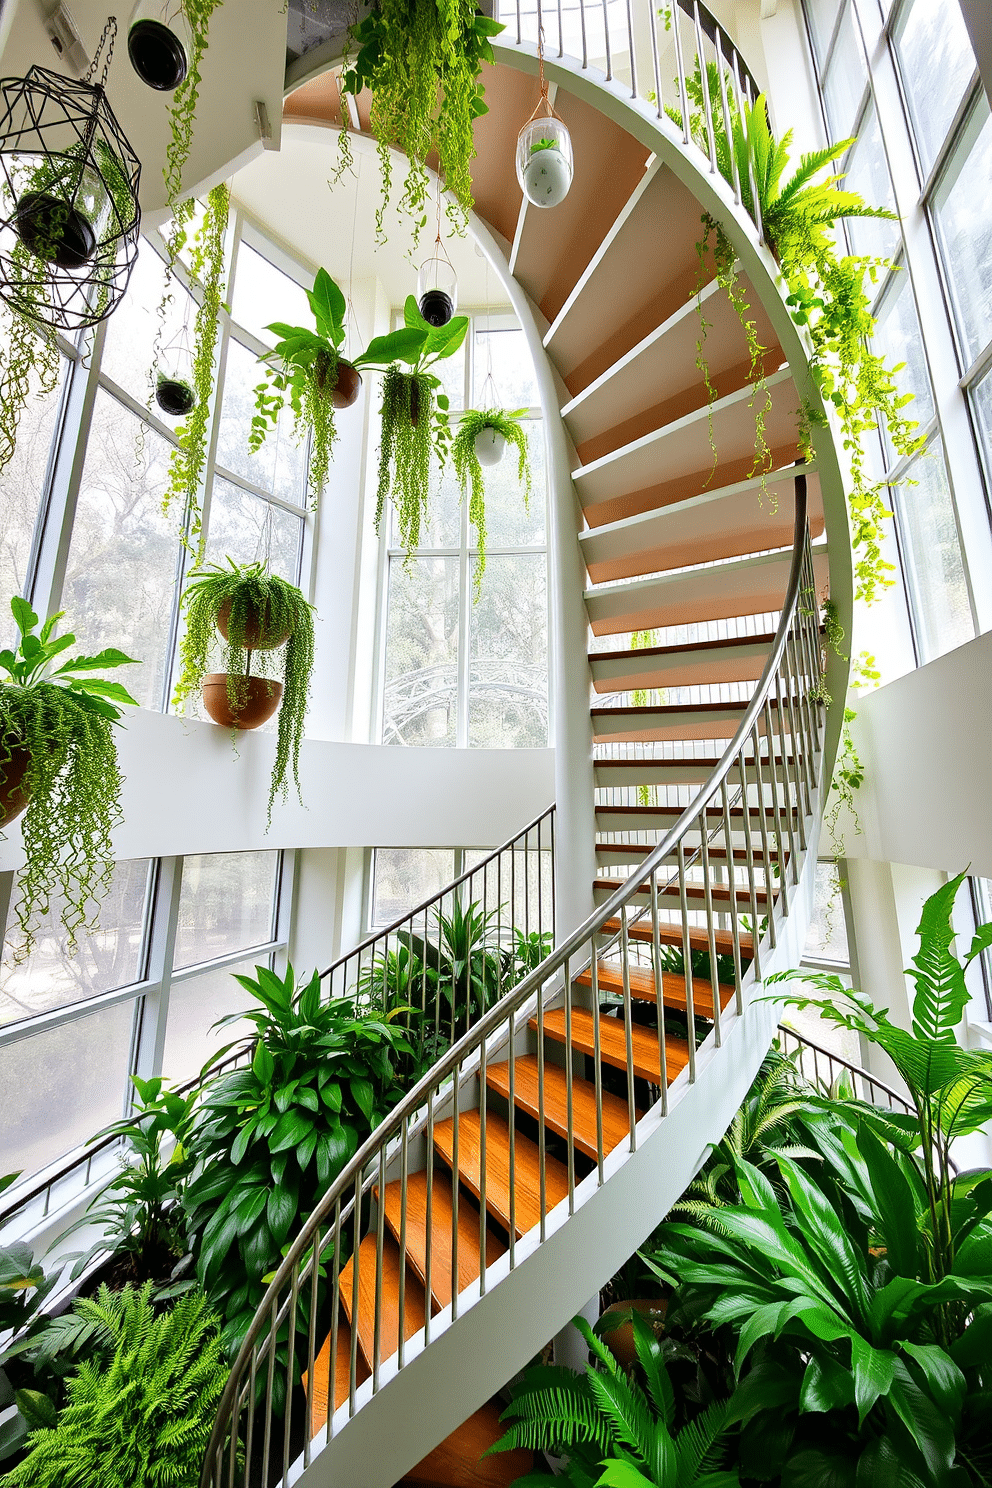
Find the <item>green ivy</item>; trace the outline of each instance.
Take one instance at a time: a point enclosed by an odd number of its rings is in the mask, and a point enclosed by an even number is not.
[[[173,215],[174,241],[170,254],[172,264],[185,239],[184,223],[190,220],[191,201],[181,207],[183,170],[189,154],[201,81],[200,66],[207,44],[209,21],[223,0],[181,0],[181,8],[192,32],[192,49],[187,61],[187,74],[174,92],[170,117],[171,138],[166,153],[166,163],[163,173],[168,203]]]
[[[476,437],[488,428],[501,435],[517,451],[517,477],[522,487],[524,502],[528,510],[532,489],[532,475],[529,457],[527,435],[520,421],[526,409],[511,411],[491,409],[484,411],[468,410],[461,415],[451,448],[452,461],[463,497],[469,495],[468,516],[476,531],[477,556],[474,575],[474,596],[478,601],[486,562],[485,478],[475,450]]]

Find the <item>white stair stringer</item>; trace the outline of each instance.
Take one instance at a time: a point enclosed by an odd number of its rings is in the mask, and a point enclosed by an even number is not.
[[[779,1006],[762,1002],[762,987],[753,985],[744,1016],[732,1016],[724,1023],[722,1047],[716,1049],[711,1035],[698,1058],[696,1081],[690,1085],[684,1075],[670,1087],[668,1116],[656,1105],[636,1125],[636,1151],[618,1149],[605,1159],[605,1182],[599,1186],[595,1169],[575,1190],[573,1214],[565,1200],[548,1214],[543,1243],[537,1227],[517,1242],[514,1269],[506,1255],[486,1271],[484,1296],[477,1283],[458,1297],[458,1317],[452,1324],[449,1307],[432,1319],[430,1344],[425,1349],[421,1335],[406,1345],[402,1370],[393,1358],[380,1368],[379,1390],[373,1395],[370,1381],[358,1390],[355,1415],[349,1420],[347,1403],[335,1414],[330,1442],[317,1444],[309,1468],[291,1480],[317,1488],[390,1488],[532,1359],[600,1289],[658,1225],[705,1161],[710,1145],[726,1131],[768,1050],[778,1021]],[[811,910],[816,851],[809,852],[787,916],[780,924],[778,945],[765,962],[765,974],[793,967],[799,962]]]

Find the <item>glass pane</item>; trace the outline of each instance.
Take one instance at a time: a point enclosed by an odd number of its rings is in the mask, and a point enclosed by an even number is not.
[[[817,1044],[821,1049],[859,1068],[864,1064],[858,1034],[849,1030],[840,1028],[811,1008],[802,1010],[790,1006],[783,1011],[781,1023]],[[829,1079],[829,1069],[825,1061],[816,1059],[812,1051],[804,1051],[797,1065],[808,1079],[814,1082]],[[846,987],[850,987],[852,979],[848,973],[842,973],[839,978]],[[801,981],[793,984],[794,992],[801,995],[805,988]],[[812,987],[811,995],[820,995]]]
[[[924,664],[972,638],[975,634],[953,505],[940,441],[935,441],[908,467],[907,480],[897,492],[906,579],[917,642]]]
[[[429,496],[426,515],[422,520],[419,544],[420,548],[459,548],[461,541],[461,492],[450,460],[442,474],[437,471],[436,465],[432,463]],[[390,502],[390,547],[400,548],[399,520],[395,507]]]
[[[66,937],[60,922],[62,899],[53,899],[50,911],[41,923],[34,952],[26,962],[15,966],[12,949],[5,944],[0,968],[0,1024],[10,1023],[83,1000],[100,993],[115,990],[138,981],[142,972],[149,861],[145,859],[116,863],[110,889],[101,903],[99,929],[81,939],[77,953],[73,958],[66,953]],[[7,933],[13,933],[17,922],[12,909],[7,920]]]
[[[989,373],[970,393],[971,405],[977,426],[988,478],[992,481],[992,373]]]
[[[992,197],[992,123],[985,97],[975,111],[935,200],[935,216],[961,337],[969,365],[992,337],[992,219],[987,206]]]
[[[305,504],[305,483],[307,464],[307,445],[298,443],[294,434],[292,414],[288,407],[283,409],[276,430],[270,431],[258,454],[251,455],[248,447],[249,431],[255,405],[254,389],[263,379],[263,369],[253,353],[232,338],[229,342],[221,414],[218,431],[217,464],[288,501]]]
[[[875,109],[870,106],[859,130],[858,142],[850,156],[844,188],[859,193],[869,206],[895,211],[895,201]],[[893,259],[902,243],[899,221],[866,218],[848,220],[848,230],[853,251],[862,255]]]
[[[292,583],[298,582],[299,556],[303,527],[302,518],[273,505],[241,487],[217,476],[214,481],[210,509],[206,561],[220,563],[228,556],[241,565],[267,559],[270,572]]]
[[[379,848],[374,851],[373,870],[373,899],[372,926],[388,925],[445,887],[455,876],[453,850],[437,848]]]
[[[896,379],[901,392],[913,392],[915,402],[906,409],[907,416],[916,419],[922,428],[933,416],[934,407],[924,347],[912,287],[907,273],[903,270],[896,274],[879,310],[873,349],[884,356],[889,366],[904,364]]]
[[[849,951],[838,867],[833,861],[817,861],[813,909],[804,949],[804,959],[835,961],[845,965],[849,964]]]
[[[92,653],[105,646],[116,646],[143,663],[114,673],[142,706],[161,708],[176,587],[178,548],[175,516],[163,517],[160,503],[166,484],[170,445],[146,426],[142,446],[137,445],[142,423],[102,389],[97,394],[69,554],[63,603],[68,623],[86,650]]]
[[[822,65],[831,37],[838,10],[838,0],[805,0],[805,10],[812,34],[817,57]]]
[[[389,744],[450,746],[456,744],[458,672],[459,559],[453,558],[418,558],[406,564],[402,558],[390,558],[389,566],[383,742]]]
[[[508,445],[498,465],[485,469],[487,544],[489,548],[504,546],[537,546],[545,543],[546,489],[544,437],[542,422],[526,421],[532,480],[532,491],[529,506],[525,505],[524,492],[518,477],[518,463],[516,451]],[[469,541],[475,542],[474,528],[469,528]]]
[[[153,248],[142,239],[139,256],[124,300],[108,321],[100,370],[142,403],[147,402],[155,388],[148,375],[153,370],[157,338],[163,363],[188,377],[192,369],[193,325],[196,309],[192,298],[177,280],[173,279],[163,321],[159,316],[166,280],[165,265]]]
[[[188,855],[184,860],[174,965],[183,968],[252,946],[268,942],[272,936],[278,851]]]
[[[448,394],[451,410],[462,409],[465,405],[466,351],[467,336],[457,353],[451,357],[436,363],[430,370],[440,379],[444,392]]]
[[[541,407],[534,367],[523,331],[516,329],[497,329],[476,331],[475,344],[472,405],[477,408],[490,406],[491,386],[487,395],[485,384],[491,369],[498,406],[509,409]]]
[[[959,5],[942,0],[913,0],[903,7],[895,35],[895,43],[924,173],[932,167],[975,68],[975,60],[965,23]]]
[[[480,600],[471,610],[471,663],[469,687],[469,743],[479,747],[545,747],[548,738],[546,557],[523,555],[489,557]]]
[[[823,91],[833,137],[839,140],[852,135],[858,111],[867,82],[867,72],[859,38],[856,33],[854,20],[848,3],[843,14],[830,62],[823,80]]]
[[[133,1002],[127,1001],[0,1048],[0,1088],[4,1093],[4,1114],[0,1172],[22,1171],[27,1177],[85,1141],[123,1113],[130,1058]]]
[[[246,1009],[255,1002],[234,978],[234,973],[255,976],[255,962],[248,958],[241,962],[204,972],[172,984],[163,1057],[163,1075],[173,1084],[182,1084],[194,1078],[213,1054],[226,1045],[252,1035],[254,1026],[244,1020],[217,1030],[211,1026],[228,1014]]]
[[[39,506],[44,490],[52,442],[57,426],[62,393],[62,384],[46,399],[39,399],[37,378],[32,375],[29,386],[29,395],[21,416],[14,455],[0,474],[0,646],[8,646],[17,634],[9,608],[10,597],[25,593],[28,565]]]
[[[232,319],[259,339],[273,346],[278,338],[264,328],[274,321],[313,329],[314,319],[305,290],[243,241],[239,248],[232,300]]]

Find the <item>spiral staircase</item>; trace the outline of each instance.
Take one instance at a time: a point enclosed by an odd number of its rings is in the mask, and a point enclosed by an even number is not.
[[[775,264],[732,184],[663,107],[672,77],[686,119],[686,81],[699,61],[720,57],[724,110],[731,91],[755,93],[741,59],[702,6],[685,0],[667,33],[649,7],[618,68],[616,38],[606,77],[583,56],[547,59],[556,108],[572,134],[577,169],[570,194],[552,213],[523,204],[512,166],[516,131],[536,100],[536,51],[511,20],[485,81],[490,113],[477,123],[476,228],[528,332],[543,385],[551,467],[558,746],[558,932],[555,952],[465,1032],[336,1179],[272,1283],[231,1376],[203,1471],[203,1488],[300,1483],[385,1488],[392,1484],[506,1484],[529,1468],[525,1453],[479,1459],[499,1433],[497,1392],[582,1308],[660,1220],[727,1126],[772,1038],[775,1011],[754,996],[762,978],[799,960],[823,797],[837,743],[840,708],[825,708],[818,602],[829,592],[844,622],[851,606],[851,561],[842,483],[828,428],[816,428],[816,460],[801,460],[797,410],[820,407],[804,341],[787,314]],[[285,116],[338,125],[334,40],[297,61]],[[706,211],[731,239],[762,352],[752,358],[736,311],[696,248]],[[307,1355],[303,1390],[284,1389],[292,1353]],[[844,696],[845,662],[828,659],[826,692]],[[634,76],[640,54],[649,57],[649,85]],[[756,454],[756,411],[765,429]]]

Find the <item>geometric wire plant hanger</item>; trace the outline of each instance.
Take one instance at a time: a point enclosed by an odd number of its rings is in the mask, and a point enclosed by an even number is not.
[[[123,297],[138,253],[140,164],[107,100],[105,89],[116,33],[116,18],[109,17],[86,77],[78,81],[36,65],[23,78],[0,78],[0,296],[24,318],[67,333],[96,324],[111,314]],[[107,49],[100,81],[91,82],[105,44]]]

